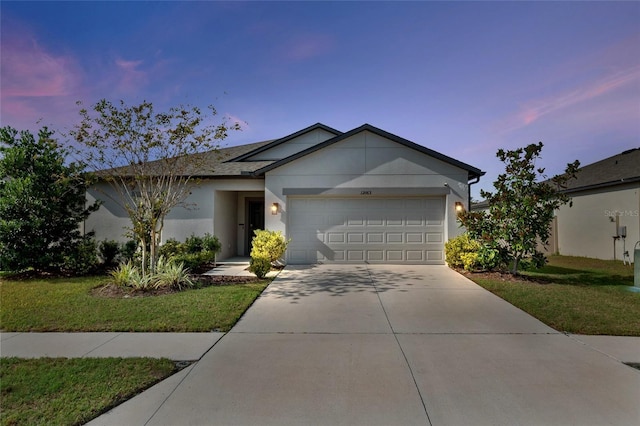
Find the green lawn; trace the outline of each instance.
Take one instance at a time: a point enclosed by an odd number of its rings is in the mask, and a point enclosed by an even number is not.
[[[89,331],[188,332],[228,331],[266,286],[268,281],[256,283],[205,287],[171,294],[149,297],[111,298],[91,296],[91,289],[106,282],[106,277],[84,277],[78,278],[36,279],[20,280],[0,279],[0,330],[7,331]]]
[[[29,359],[2,358],[0,365],[0,389],[1,399],[0,424],[5,425],[76,425],[83,424],[100,414],[174,373],[176,369],[172,361],[165,359],[133,358],[79,359],[51,358]]]
[[[267,285],[268,281],[253,283],[204,287],[166,295],[146,297],[111,298],[92,295],[92,289],[108,282],[106,277],[97,277],[14,280],[0,277],[0,329],[4,331],[129,331],[161,332],[165,331],[188,332],[228,331]],[[70,425],[81,424],[136,394],[173,373],[175,369],[172,361],[142,358],[128,359],[57,359],[45,358],[32,360],[2,357],[0,364],[1,415],[0,420],[1,425],[37,424],[48,425]]]
[[[633,266],[623,265],[621,261],[611,261],[565,256],[551,256],[547,265],[543,268],[534,272],[522,272],[523,279],[511,280],[480,274],[467,274],[469,278],[490,291],[537,318],[558,331],[581,334],[604,335],[640,336],[640,294],[628,291],[633,284]]]

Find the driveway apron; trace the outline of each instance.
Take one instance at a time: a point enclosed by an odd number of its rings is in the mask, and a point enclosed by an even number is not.
[[[640,422],[640,372],[565,335],[559,333],[444,266],[340,265],[288,266],[264,292],[234,328],[181,378],[180,384],[139,423],[153,425],[603,425],[631,425]],[[118,423],[117,409],[101,417],[96,424]]]

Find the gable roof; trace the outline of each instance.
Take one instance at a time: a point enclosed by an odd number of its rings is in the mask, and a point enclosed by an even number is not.
[[[566,189],[562,191],[569,193],[579,191],[640,181],[640,148],[634,148],[613,156],[591,164],[581,167],[576,179],[569,181]]]
[[[486,173],[479,169],[432,150],[368,124],[365,124],[348,132],[339,134],[335,137],[302,151],[258,169],[253,173],[256,177],[269,171],[305,156],[364,131],[368,131],[383,137],[427,155],[442,161],[463,169],[467,171],[469,179],[478,178]]]
[[[342,134],[343,133],[321,123],[317,123],[313,125],[284,137],[274,140],[269,143],[231,159],[227,161],[239,162],[240,161],[247,161],[251,157],[265,151],[275,147],[295,138],[303,135],[312,131],[320,129],[336,135]]]

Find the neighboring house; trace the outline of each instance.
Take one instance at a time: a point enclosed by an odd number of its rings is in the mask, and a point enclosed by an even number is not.
[[[636,148],[591,164],[581,167],[576,179],[569,182],[567,188],[563,191],[572,197],[572,205],[565,205],[557,210],[551,228],[549,243],[544,249],[549,254],[554,253],[610,260],[614,259],[623,260],[624,253],[628,252],[627,260],[633,261],[633,250],[635,243],[640,240],[640,148]],[[471,210],[488,210],[489,206],[486,200],[472,205]]]
[[[640,148],[636,148],[582,167],[576,180],[571,181],[565,192],[572,197],[572,208],[567,205],[562,207],[556,212],[555,237],[555,245],[559,254],[604,259],[615,259],[622,260],[624,252],[628,250],[632,262],[634,244],[640,240]],[[622,238],[622,227],[626,227],[626,238]]]
[[[187,201],[197,206],[191,209],[175,208],[165,222],[162,239],[174,238],[182,240],[192,234],[201,235],[208,232],[217,236],[223,245],[219,259],[248,255],[254,229],[281,231],[290,241],[285,260],[293,264],[309,264],[321,262],[350,262],[444,264],[444,242],[462,232],[456,220],[456,204],[468,208],[470,185],[479,181],[484,171],[367,124],[344,133],[319,123],[277,140],[223,149],[215,153],[196,154],[209,156],[207,171],[195,171],[201,181]],[[126,213],[104,194],[109,188],[104,184],[100,191],[90,191],[90,198],[101,198],[105,204],[85,222],[86,231],[95,230],[97,239],[124,239],[124,229],[130,225]]]

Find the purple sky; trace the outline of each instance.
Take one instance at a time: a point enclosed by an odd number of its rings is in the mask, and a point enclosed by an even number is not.
[[[545,145],[541,164],[550,173],[559,173],[565,164],[578,158],[584,165],[640,145],[640,2],[233,2],[15,2],[1,1],[1,124],[36,131],[39,122],[63,131],[78,122],[77,99],[89,106],[102,98],[136,103],[147,99],[160,109],[187,103],[202,106],[214,104],[219,112],[247,123],[243,132],[230,135],[225,144],[233,145],[281,137],[319,121],[344,132],[366,122],[488,172],[474,190],[476,199],[479,186],[488,189],[502,167],[495,155],[497,148],[514,148],[542,140]]]

